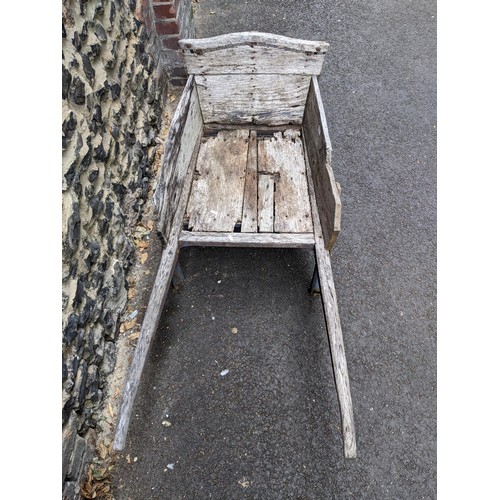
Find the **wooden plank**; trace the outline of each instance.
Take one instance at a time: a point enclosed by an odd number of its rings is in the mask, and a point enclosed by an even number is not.
[[[228,75],[196,75],[195,79],[198,91],[203,117],[205,123],[221,122],[222,123],[279,125],[284,124],[301,124],[302,120],[311,77],[299,75],[237,74]]]
[[[196,170],[186,214],[189,221],[189,228],[195,231],[219,231],[224,232],[233,231],[236,223],[241,221],[249,130],[233,130],[229,131],[220,131],[216,137],[203,138],[196,166]]]
[[[257,135],[273,135],[275,132],[284,131],[288,129],[297,130],[301,130],[301,124],[268,125],[241,124],[231,123],[221,123],[215,122],[204,124],[203,131],[206,134],[210,135],[218,132],[221,130],[233,130],[238,129],[253,130],[259,133]]]
[[[248,147],[248,153],[246,169],[244,194],[243,197],[243,210],[242,217],[241,232],[245,233],[252,232],[257,233],[257,132],[251,130]]]
[[[325,54],[329,46],[327,42],[301,40],[272,34],[253,32],[242,32],[229,34],[203,39],[185,39],[178,42],[183,52],[189,74],[243,74],[255,73],[320,75]]]
[[[312,79],[304,115],[303,129],[304,143],[310,166],[316,194],[316,199],[326,248],[330,251],[335,243],[340,230],[341,212],[341,199],[335,181],[331,165],[331,146],[325,114],[318,85],[315,75]]]
[[[261,233],[226,233],[204,232],[196,232],[182,231],[179,240],[180,247],[196,246],[235,247],[245,247],[288,248],[313,249],[315,244],[314,235],[311,233],[302,234],[296,233],[291,234]]]
[[[337,301],[329,252],[325,246],[319,212],[316,202],[315,186],[312,180],[312,170],[306,157],[306,172],[307,172],[314,229],[316,259],[319,277],[325,320],[328,333],[329,345],[340,408],[342,422],[344,445],[344,453],[346,458],[356,458],[356,442],[354,420],[348,372]]]
[[[266,174],[259,174],[258,179],[258,229],[260,233],[273,232],[274,206],[274,176]]]
[[[122,401],[119,418],[115,433],[114,450],[124,450],[126,437],[130,421],[130,417],[145,362],[148,354],[152,339],[156,331],[172,277],[179,250],[179,236],[182,229],[182,219],[188,200],[190,187],[196,161],[196,157],[192,157],[186,173],[179,200],[174,216],[171,227],[162,256],[141,329],[141,331],[128,374],[127,382],[122,392]]]
[[[154,197],[155,210],[158,216],[157,228],[163,235],[166,240],[172,228],[172,223],[185,181],[187,169],[192,158],[196,156],[203,128],[203,123],[199,101],[194,81],[194,77],[190,77],[187,83],[173,117],[167,137],[161,170]]]
[[[275,178],[274,209],[274,232],[294,233],[301,233],[312,232],[313,230],[305,170],[304,155],[299,130],[288,130],[283,133],[275,133],[273,138],[260,140],[258,153],[259,163],[259,171],[277,174]]]

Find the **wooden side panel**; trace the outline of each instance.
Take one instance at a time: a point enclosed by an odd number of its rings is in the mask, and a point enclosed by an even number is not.
[[[186,176],[191,159],[196,156],[203,129],[203,123],[199,101],[193,77],[191,76],[188,80],[171,123],[165,146],[165,150],[160,174],[154,197],[155,208],[158,215],[158,221],[157,228],[167,240],[172,227],[173,220],[178,206],[183,187],[186,182],[190,184],[191,180]]]
[[[311,169],[316,195],[316,199],[321,223],[325,246],[329,251],[333,246],[340,230],[341,210],[341,204],[340,197],[334,177],[331,165],[331,145],[328,133],[328,128],[318,85],[317,78],[313,75],[305,109],[303,124],[303,133],[306,151]]]
[[[231,74],[229,75],[196,75],[195,79],[198,91],[203,117],[205,123],[256,124],[274,125],[287,124],[301,124],[311,77],[299,75],[241,74]]]
[[[303,150],[299,130],[287,130],[283,133],[275,133],[273,138],[259,140],[259,171],[277,174],[275,178],[274,209],[274,232],[281,233],[305,233],[313,231],[308,193]]]
[[[321,71],[325,54],[329,46],[326,42],[301,40],[278,35],[255,32],[231,33],[230,34],[204,39],[186,39],[178,42],[183,51],[187,69],[190,74],[253,74],[258,73],[314,75],[319,75]]]
[[[243,209],[241,231],[243,233],[257,232],[257,133],[253,129],[250,133],[247,161],[243,202]]]
[[[241,221],[243,205],[243,195],[245,180],[245,172],[247,157],[249,130],[226,130],[219,132],[217,136],[205,138],[201,144],[189,201],[186,213],[189,228],[195,231],[233,231],[236,223]]]

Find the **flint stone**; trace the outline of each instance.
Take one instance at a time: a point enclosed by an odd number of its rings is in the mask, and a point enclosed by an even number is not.
[[[85,360],[81,359],[80,364],[75,381],[75,385],[73,389],[73,394],[76,399],[74,406],[75,410],[81,409],[85,399],[85,390],[87,378],[88,366]]]
[[[103,43],[107,41],[107,36],[106,32],[104,28],[100,22],[96,22],[94,28],[94,32],[99,40],[99,41]]]
[[[85,86],[83,82],[77,75],[73,80],[72,84],[70,88],[70,92],[69,92],[71,100],[77,105],[83,105],[85,102]]]
[[[72,78],[70,73],[63,65],[62,68],[62,99],[67,99],[71,83]]]
[[[101,376],[101,380],[102,380],[113,372],[116,362],[116,346],[114,342],[109,342],[105,342],[104,357],[100,368]]]
[[[82,54],[82,60],[84,72],[91,85],[92,85],[95,77],[95,71],[93,67],[87,54]]]
[[[79,316],[77,314],[73,313],[69,316],[68,320],[64,333],[65,341],[66,339],[67,344],[69,344],[73,341],[77,334],[78,324],[79,320]]]
[[[71,110],[68,116],[64,121],[62,125],[62,131],[65,137],[69,140],[71,139],[73,135],[77,125],[77,121],[73,112]]]
[[[88,178],[89,182],[93,183],[97,178],[99,174],[99,170],[97,169],[90,172]],[[82,161],[83,163],[83,160]]]

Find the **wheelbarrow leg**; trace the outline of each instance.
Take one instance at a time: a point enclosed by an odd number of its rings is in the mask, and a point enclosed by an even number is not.
[[[320,287],[318,269],[317,264],[315,264],[315,266],[311,283],[309,290],[309,293],[314,296],[319,295],[321,294],[321,290]]]
[[[177,258],[173,273],[173,277],[172,280],[174,287],[178,287],[184,280],[184,275],[180,264]]]

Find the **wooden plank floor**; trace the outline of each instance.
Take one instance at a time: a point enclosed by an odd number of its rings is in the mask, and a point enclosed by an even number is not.
[[[269,134],[259,130],[243,129],[221,130],[202,139],[184,222],[184,229],[196,232],[293,233],[313,233],[301,132],[295,128]]]

